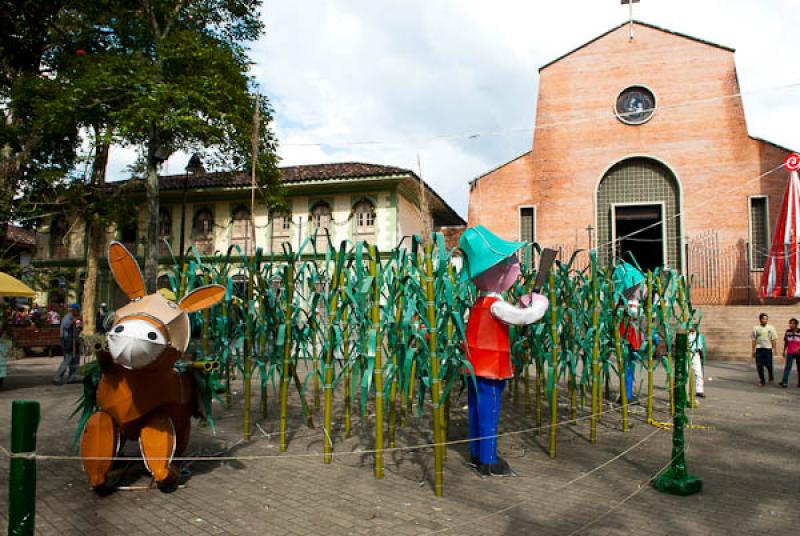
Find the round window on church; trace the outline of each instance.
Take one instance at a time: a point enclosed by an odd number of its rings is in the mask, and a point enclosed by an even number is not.
[[[650,120],[654,113],[656,108],[656,100],[654,94],[647,88],[640,86],[633,86],[623,90],[616,99],[615,110],[618,119],[626,124],[635,125],[639,125],[645,123]]]

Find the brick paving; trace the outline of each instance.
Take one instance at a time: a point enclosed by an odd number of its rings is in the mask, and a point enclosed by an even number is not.
[[[89,490],[78,461],[39,460],[36,528],[38,534],[135,534],[416,535],[437,532],[450,535],[585,534],[795,534],[800,521],[797,505],[800,489],[797,455],[800,438],[800,388],[755,387],[755,372],[744,362],[711,362],[706,369],[708,398],[694,412],[694,421],[710,427],[689,432],[688,469],[704,479],[704,492],[690,497],[672,497],[658,493],[645,482],[670,459],[670,433],[658,432],[620,459],[574,483],[570,482],[646,438],[656,429],[643,423],[644,409],[632,411],[632,431],[623,435],[617,414],[604,415],[596,446],[588,443],[588,421],[560,427],[557,459],[547,458],[547,433],[505,436],[499,447],[519,475],[513,478],[480,480],[465,464],[467,445],[450,446],[445,471],[445,498],[435,498],[432,489],[432,450],[387,452],[385,478],[373,479],[371,454],[343,455],[327,466],[318,457],[290,457],[322,451],[322,431],[304,428],[297,397],[293,397],[288,456],[263,460],[196,462],[182,464],[189,476],[184,486],[170,495],[148,488],[150,481],[140,463],[131,463],[123,483],[133,489],[101,498]],[[59,359],[37,358],[11,362],[7,381],[0,391],[0,444],[9,447],[10,408],[12,399],[36,399],[42,403],[42,421],[38,437],[39,453],[70,454],[74,421],[66,421],[80,392],[80,385],[57,387],[48,383]],[[247,444],[238,441],[241,434],[241,399],[231,411],[217,405],[218,435],[212,436],[208,427],[195,426],[188,455],[279,455],[276,399],[270,391],[270,413]],[[338,427],[334,432],[339,453],[372,448],[372,427],[355,416],[353,436],[346,440]],[[398,433],[398,445],[429,443],[428,424],[412,421]],[[507,432],[533,426],[533,416],[526,416],[508,400],[501,426]],[[453,406],[450,440],[465,438],[466,416],[460,403]],[[7,524],[7,485],[0,486],[0,527]],[[663,390],[657,389],[657,408],[663,418],[666,403]],[[8,459],[0,458],[0,474],[8,474]],[[137,455],[136,444],[127,444],[125,455]],[[568,407],[560,407],[560,419],[568,419]]]

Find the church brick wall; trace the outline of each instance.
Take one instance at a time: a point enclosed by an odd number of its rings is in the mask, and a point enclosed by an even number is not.
[[[786,150],[749,137],[741,99],[735,95],[739,90],[733,51],[636,23],[635,39],[631,42],[625,25],[541,69],[533,151],[479,178],[470,186],[469,225],[482,224],[508,239],[518,239],[518,206],[536,205],[536,238],[541,244],[586,248],[589,244],[586,226],[597,228],[594,204],[596,189],[605,172],[616,163],[631,156],[649,156],[663,163],[675,173],[681,187],[682,236],[688,239],[711,228],[718,232],[721,246],[749,240],[748,217],[748,195],[769,195],[770,228],[775,223],[788,174],[782,169],[758,180],[758,176],[781,164],[787,155]],[[638,126],[625,125],[614,116],[613,108],[617,96],[625,87],[643,85],[656,95],[658,110],[649,122]]]

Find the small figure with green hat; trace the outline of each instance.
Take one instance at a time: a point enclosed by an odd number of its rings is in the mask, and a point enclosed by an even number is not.
[[[643,285],[646,279],[643,273],[635,266],[623,260],[614,268],[613,277],[616,289],[622,292],[621,303],[624,307],[619,327],[620,334],[627,349],[624,360],[625,374],[625,389],[628,402],[633,399],[633,388],[635,381],[635,371],[636,361],[640,360],[640,352],[642,345],[642,329],[638,324],[640,300],[646,299],[646,289]],[[617,402],[621,403],[621,393]]]
[[[509,289],[521,274],[516,252],[527,243],[503,240],[481,225],[466,229],[458,243],[464,255],[466,273],[481,293],[470,311],[466,332],[467,357],[476,378],[467,380],[471,463],[475,466],[480,476],[507,476],[512,474],[509,464],[497,455],[497,437],[502,395],[507,380],[513,376],[510,352],[509,325],[528,325],[536,322],[543,317],[549,306],[547,298],[535,292],[522,298],[520,307],[507,303],[501,294]]]

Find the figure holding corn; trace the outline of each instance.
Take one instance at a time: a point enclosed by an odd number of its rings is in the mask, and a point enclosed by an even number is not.
[[[507,379],[513,377],[510,350],[509,325],[527,325],[541,320],[548,308],[548,298],[536,292],[521,298],[521,308],[505,302],[501,294],[509,289],[521,274],[516,252],[526,243],[506,241],[498,237],[481,225],[465,230],[459,243],[466,259],[467,274],[477,288],[480,294],[470,311],[466,330],[467,356],[475,378],[467,378],[471,462],[476,468],[480,477],[512,475],[509,465],[497,455],[497,437],[502,395]]]

